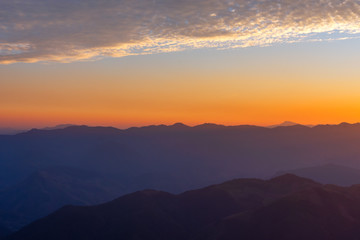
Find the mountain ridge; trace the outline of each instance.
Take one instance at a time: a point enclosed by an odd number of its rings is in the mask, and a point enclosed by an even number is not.
[[[115,239],[142,240],[188,239],[199,240],[229,240],[242,239],[265,240],[271,236],[275,239],[294,239],[298,240],[313,239],[340,239],[328,237],[332,234],[338,237],[342,235],[352,240],[360,236],[360,232],[354,227],[360,225],[360,185],[349,188],[329,185],[322,185],[311,180],[290,174],[286,174],[269,180],[253,179],[237,179],[176,195],[156,190],[145,190],[126,195],[104,204],[86,207],[67,206],[60,209],[54,213],[27,226],[12,235],[8,239],[16,240],[45,239],[79,240],[88,239],[93,240],[104,239],[111,240]],[[313,222],[326,221],[321,226],[327,228],[326,232],[318,231],[317,227],[311,227]],[[346,224],[353,219],[359,219],[358,223],[347,232]],[[327,223],[334,224],[340,221],[345,221],[345,223],[333,228],[326,227]],[[305,231],[299,221],[309,222]],[[288,235],[294,232],[299,233],[293,236]],[[285,222],[286,227],[279,230]],[[331,216],[340,218],[334,220]],[[255,229],[262,229],[263,233]],[[338,209],[340,205],[344,210]],[[321,215],[328,210],[327,214]]]
[[[324,165],[307,167],[303,168],[280,171],[274,176],[281,175],[288,173],[293,174],[307,178],[312,179],[323,184],[333,184],[343,186],[350,186],[357,183],[360,183],[360,169],[353,168],[345,166],[338,164],[333,164],[329,163]]]
[[[270,129],[269,128],[243,125],[239,126],[226,126],[205,124],[192,127],[181,124],[144,127],[124,130],[108,127],[71,126],[64,129],[46,130],[35,130],[12,136],[0,136],[0,192],[13,187],[41,169],[60,166],[77,169],[87,172],[95,172],[102,178],[106,179],[110,177],[121,186],[126,186],[123,194],[144,189],[152,188],[176,194],[191,189],[195,189],[236,178],[266,178],[283,169],[295,169],[331,163],[346,165],[353,168],[360,168],[359,158],[360,130],[359,124],[343,123],[339,125],[321,125],[311,128],[297,125]],[[60,198],[69,200],[51,206],[52,210],[62,205],[73,203],[70,199],[68,185],[56,185],[57,193],[62,193]],[[28,181],[33,186],[24,187],[17,193],[23,196],[30,196],[28,189],[40,189],[41,183],[34,181]],[[31,197],[19,197],[14,194],[8,199],[22,199],[22,206],[29,206],[37,198]],[[37,208],[51,203],[45,198],[36,200]],[[17,210],[7,204],[0,204],[0,210]],[[97,196],[92,199],[87,198],[81,200],[84,204],[96,202]],[[47,184],[53,185],[51,177],[44,180]],[[108,188],[115,184],[106,183],[103,187]],[[112,200],[103,193],[104,201]],[[91,188],[80,188],[79,192],[87,190]],[[75,176],[74,181],[84,181]],[[350,183],[357,183],[356,177]],[[87,192],[85,196],[90,196],[92,192]],[[8,223],[10,217],[3,220]],[[51,197],[48,195],[43,193],[40,195]],[[21,226],[20,222],[14,225]]]

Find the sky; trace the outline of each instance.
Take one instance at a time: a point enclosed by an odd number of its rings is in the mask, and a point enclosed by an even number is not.
[[[340,0],[199,0],[195,1],[185,0],[63,0],[0,0],[0,127],[25,128],[50,126],[66,123],[125,127],[155,124],[171,124],[177,122],[193,125],[209,122],[230,125],[246,124],[269,125],[287,120],[307,124],[360,122],[360,67],[360,1]]]

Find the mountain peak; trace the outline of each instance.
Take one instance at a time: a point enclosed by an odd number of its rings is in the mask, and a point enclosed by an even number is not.
[[[290,121],[286,121],[282,122],[283,123],[268,126],[269,128],[284,127],[288,127],[293,126],[300,125],[300,124]]]
[[[327,164],[316,166],[307,167],[282,171],[277,173],[277,175],[281,175],[284,173],[290,173],[299,176],[312,179],[319,183],[326,184],[333,184],[343,186],[349,186],[360,183],[360,170],[356,168],[351,167],[332,163],[327,163]]]
[[[344,127],[349,127],[353,125],[354,124],[346,123],[348,122],[343,122],[339,124],[339,126]]]
[[[297,125],[299,124],[291,121],[285,121],[282,123],[280,124],[284,126],[286,125],[288,126],[291,125]]]

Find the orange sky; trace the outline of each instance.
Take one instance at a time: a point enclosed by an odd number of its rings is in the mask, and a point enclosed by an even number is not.
[[[360,11],[359,1],[317,0],[287,1],[210,1],[206,0],[188,1],[171,0],[165,1],[88,1],[84,4],[74,0],[60,6],[56,1],[27,0],[26,4],[16,1],[0,1],[1,12],[4,16],[0,25],[0,127],[26,128],[50,126],[66,123],[96,125],[111,125],[123,128],[131,126],[180,122],[191,125],[207,122],[232,125],[243,124],[270,125],[288,120],[304,124],[351,122],[360,122]]]
[[[360,70],[356,67],[354,50],[341,43],[306,44],[221,51],[201,51],[128,57],[94,62],[34,64],[17,64],[0,66],[0,127],[10,127],[21,128],[49,126],[66,123],[96,125],[109,125],[121,127],[180,122],[191,125],[209,122],[231,125],[245,124],[268,125],[288,120],[306,124],[353,122],[360,122]],[[355,40],[347,44],[359,44]]]

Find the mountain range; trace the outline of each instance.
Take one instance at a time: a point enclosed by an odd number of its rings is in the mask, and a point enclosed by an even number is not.
[[[95,240],[102,239],[113,240],[117,239],[138,240],[165,240],[169,239],[190,240],[227,240],[244,239],[255,240],[276,239],[283,240],[288,239],[305,240],[360,239],[360,185],[355,185],[351,187],[341,187],[334,185],[325,185],[290,174],[286,174],[269,180],[251,179],[238,179],[196,190],[189,191],[176,195],[162,191],[150,190],[145,190],[126,195],[104,204],[86,207],[74,206],[66,206],[46,217],[32,223],[10,236],[8,240],[43,240],[47,239],[60,240]]]
[[[25,129],[9,128],[0,128],[0,135],[17,135],[15,134],[23,133],[29,131],[29,129]],[[51,127],[45,127],[40,129],[43,130],[48,130],[63,129],[67,127],[73,126],[77,126],[76,125],[70,124],[61,124]]]
[[[164,125],[133,128],[123,130],[107,127],[67,126],[63,128],[47,130],[34,129],[27,132],[11,136],[0,135],[0,224],[14,231],[27,224],[67,204],[88,205],[103,203],[125,194],[144,189],[156,189],[175,194],[236,178],[267,178],[284,169],[304,169],[309,173],[309,167],[320,167],[330,163],[347,166],[346,171],[340,166],[335,167],[339,171],[317,169],[313,174],[302,175],[324,183],[333,183],[345,186],[358,183],[357,172],[360,167],[360,151],[358,147],[360,143],[360,124],[319,125],[311,128],[299,125],[271,128],[252,126],[227,126],[208,124],[191,127],[180,123],[169,126]],[[300,176],[304,170],[293,172]]]

